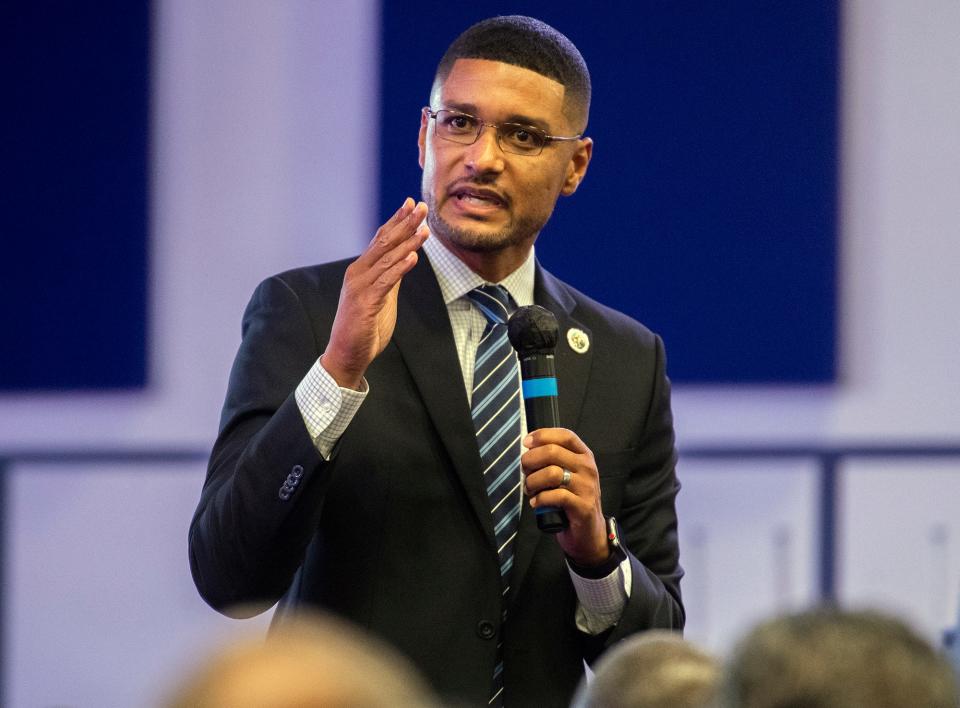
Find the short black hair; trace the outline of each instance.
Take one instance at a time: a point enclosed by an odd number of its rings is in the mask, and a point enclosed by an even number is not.
[[[585,129],[589,112],[591,93],[591,81],[586,62],[574,44],[564,35],[549,25],[537,19],[520,15],[492,17],[474,24],[457,37],[445,52],[438,65],[434,81],[435,86],[446,79],[457,59],[483,59],[502,62],[530,70],[556,81],[565,87],[564,111],[579,130]]]

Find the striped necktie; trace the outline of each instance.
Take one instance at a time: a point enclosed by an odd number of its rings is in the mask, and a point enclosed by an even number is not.
[[[521,507],[519,488],[521,481],[520,463],[521,403],[517,357],[508,339],[506,322],[512,309],[509,293],[500,285],[484,285],[466,294],[488,321],[476,353],[471,408],[482,463],[484,483],[491,509],[500,565],[503,596],[509,590],[509,575],[513,562],[513,548]],[[502,644],[498,644],[490,706],[503,705]]]

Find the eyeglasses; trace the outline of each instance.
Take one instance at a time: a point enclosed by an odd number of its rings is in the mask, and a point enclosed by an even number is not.
[[[428,106],[422,109],[428,119],[435,119],[435,134],[438,138],[465,145],[473,144],[479,137],[484,127],[489,126],[495,128],[498,146],[506,153],[527,156],[535,156],[541,154],[546,144],[555,141],[571,141],[580,139],[582,134],[571,136],[559,136],[549,135],[537,128],[517,123],[487,123],[474,116],[457,111],[443,109],[434,111]]]

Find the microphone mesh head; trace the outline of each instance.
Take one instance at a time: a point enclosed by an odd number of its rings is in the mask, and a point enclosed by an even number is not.
[[[549,354],[554,352],[559,338],[559,328],[556,318],[552,312],[538,305],[531,305],[517,308],[508,321],[508,336],[513,348],[521,355],[538,354]]]

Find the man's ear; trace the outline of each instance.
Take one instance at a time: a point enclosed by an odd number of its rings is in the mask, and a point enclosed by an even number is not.
[[[565,180],[560,193],[565,196],[570,196],[575,192],[584,178],[590,161],[592,156],[593,142],[591,138],[587,137],[578,141],[577,148],[567,164]]]
[[[421,111],[421,120],[418,139],[418,159],[421,170],[424,166],[426,146],[426,137],[428,125],[430,120],[426,112],[427,111]]]

